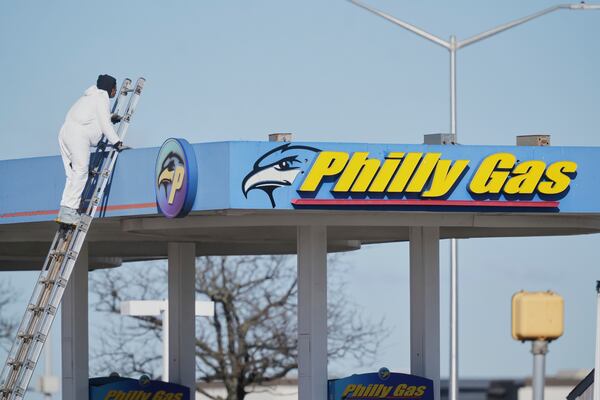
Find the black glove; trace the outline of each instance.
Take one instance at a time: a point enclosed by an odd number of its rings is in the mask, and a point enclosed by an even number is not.
[[[117,114],[113,114],[111,117],[111,122],[114,124],[116,124],[120,122],[122,118],[122,117]]]
[[[119,152],[125,149],[126,147],[121,140],[113,145],[113,148]]]

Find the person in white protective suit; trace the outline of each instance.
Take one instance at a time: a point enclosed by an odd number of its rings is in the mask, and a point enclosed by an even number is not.
[[[66,174],[66,182],[61,201],[59,213],[56,222],[63,224],[76,225],[80,219],[79,209],[82,193],[88,178],[91,146],[96,146],[101,139],[103,134],[112,145],[120,152],[124,147],[112,125],[120,121],[120,117],[116,115],[111,116],[109,109],[109,98],[113,98],[116,93],[116,79],[109,75],[100,75],[95,86],[89,87],[81,98],[77,100],[68,112],[59,133],[59,141],[60,151]]]

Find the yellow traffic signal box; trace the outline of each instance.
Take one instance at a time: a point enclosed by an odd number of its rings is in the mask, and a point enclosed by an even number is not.
[[[512,298],[512,335],[515,340],[525,341],[530,340],[545,340],[550,341],[556,339],[562,335],[564,330],[564,305],[563,298],[559,295],[550,291],[544,292],[528,292],[522,291],[514,294]]]

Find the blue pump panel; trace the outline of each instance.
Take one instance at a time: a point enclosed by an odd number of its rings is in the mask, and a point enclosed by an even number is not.
[[[121,377],[99,377],[89,379],[89,396],[90,400],[117,400],[128,399],[151,400],[190,400],[190,389],[181,385],[159,381],[139,379],[139,380]]]
[[[378,373],[369,373],[354,375],[345,378],[330,380],[328,382],[328,400],[340,400],[353,399],[357,400],[386,399],[399,399],[434,400],[434,389],[432,380],[418,376],[399,373],[393,373],[383,367]]]

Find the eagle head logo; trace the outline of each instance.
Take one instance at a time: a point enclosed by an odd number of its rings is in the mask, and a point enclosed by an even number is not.
[[[249,192],[256,189],[262,190],[268,197],[273,208],[276,206],[273,194],[274,190],[286,186],[291,186],[299,174],[320,150],[309,146],[295,145],[288,143],[267,152],[254,163],[252,171],[246,175],[242,182],[242,192],[246,198]]]
[[[184,162],[180,155],[179,155],[174,152],[170,152],[165,158],[161,166],[160,172],[157,179],[157,187],[165,191],[165,196],[168,200],[168,204],[173,204],[176,192],[182,188],[185,172]]]

